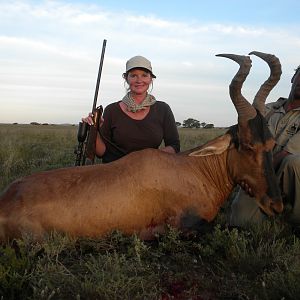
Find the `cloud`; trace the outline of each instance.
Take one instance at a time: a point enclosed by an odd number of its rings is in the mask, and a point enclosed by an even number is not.
[[[153,92],[158,98],[169,103],[178,121],[191,117],[220,126],[227,126],[236,122],[236,113],[229,99],[228,88],[230,81],[237,69],[237,65],[230,61],[215,57],[216,53],[229,53],[246,54],[253,50],[272,52],[281,58],[283,69],[282,81],[270,95],[274,101],[278,96],[286,96],[289,91],[289,80],[295,67],[299,65],[298,55],[300,46],[300,39],[293,27],[260,26],[230,23],[191,21],[179,21],[167,19],[151,14],[135,14],[126,10],[110,11],[94,4],[75,4],[58,1],[32,2],[28,1],[0,3],[0,94],[1,109],[0,114],[0,122],[29,122],[38,118],[35,107],[41,104],[45,110],[42,122],[76,123],[91,108],[103,38],[108,39],[100,89],[99,100],[105,105],[122,97],[125,91],[121,75],[124,71],[126,60],[135,55],[143,55],[151,59],[156,76]],[[252,70],[244,86],[243,93],[251,99],[260,85],[267,78],[269,70],[265,63],[254,57]],[[20,106],[23,102],[22,113],[15,113]],[[62,113],[68,107],[68,114]]]

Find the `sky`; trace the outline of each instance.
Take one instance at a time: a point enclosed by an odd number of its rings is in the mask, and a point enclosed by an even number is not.
[[[230,60],[214,56],[220,53],[230,53],[246,55],[253,50],[275,54],[281,61],[283,74],[280,81],[271,93],[266,102],[274,102],[279,96],[287,97],[291,86],[290,81],[295,69],[300,63],[300,43],[299,22],[300,1],[296,0],[260,0],[244,1],[238,0],[192,1],[186,0],[118,1],[110,0],[86,1],[74,0],[36,1],[32,0],[16,1],[8,1],[0,0],[0,123],[28,123],[33,122],[57,124],[67,123],[76,124],[91,111],[93,102],[103,40],[107,41],[97,105],[107,106],[111,102],[119,101],[127,91],[122,76],[127,60],[136,55],[143,55],[151,61],[156,78],[151,92],[156,98],[169,104],[178,122],[191,118],[220,127],[230,126],[237,122],[237,114],[230,99],[228,89],[231,80],[238,68],[237,64]],[[256,57],[251,56],[252,68],[242,90],[245,97],[251,102],[260,85],[268,78],[269,72],[267,64]]]

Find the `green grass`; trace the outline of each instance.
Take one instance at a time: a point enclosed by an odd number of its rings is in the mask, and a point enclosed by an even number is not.
[[[38,171],[70,166],[74,166],[75,162],[75,158],[74,151],[77,146],[77,133],[78,127],[69,125],[18,125],[0,124],[0,192],[11,182],[15,179]],[[179,132],[182,146],[182,150],[190,149],[207,141],[223,133],[226,130],[220,129],[188,129],[180,128]]]
[[[120,232],[114,232],[104,239],[74,239],[58,234],[53,234],[43,242],[33,244],[31,240],[21,240],[13,245],[0,248],[0,293],[7,299],[173,299],[297,299],[300,291],[300,267],[299,254],[300,250],[299,239],[280,225],[267,222],[264,228],[253,228],[246,231],[231,230],[214,222],[206,233],[191,235],[187,238],[174,228],[169,228],[168,232],[151,242],[140,241],[136,236],[125,237]]]
[[[39,171],[74,165],[75,160],[74,151],[77,141],[77,128],[74,126],[44,125],[37,126],[31,125],[8,125],[0,124],[0,137],[1,141],[0,148],[0,192],[9,183],[13,180],[19,177],[34,173]]]
[[[179,128],[179,133],[181,145],[181,151],[184,151],[195,147],[201,145],[210,140],[225,133],[228,129],[220,128],[202,129]]]
[[[0,299],[163,299],[299,299],[300,289],[300,240],[291,227],[279,219],[267,222],[260,226],[253,226],[246,230],[238,230],[227,225],[227,213],[230,202],[230,198],[226,206],[222,208],[216,219],[201,230],[186,236],[174,228],[169,228],[166,234],[158,236],[154,241],[148,242],[142,241],[135,236],[125,236],[120,232],[113,232],[103,239],[73,238],[53,232],[44,241],[34,242],[29,236],[0,247]],[[74,165],[77,129],[75,126],[66,126],[0,125],[0,166],[1,190],[15,178],[43,170]],[[214,137],[223,133],[225,129],[179,129],[183,150],[199,145]]]

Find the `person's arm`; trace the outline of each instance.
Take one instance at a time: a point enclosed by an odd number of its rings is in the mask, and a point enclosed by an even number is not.
[[[294,129],[298,131],[291,136],[282,150],[273,155],[273,161],[274,169],[277,170],[282,162],[282,160],[286,157],[291,154],[300,154],[300,129],[299,131],[297,127]]]
[[[101,137],[100,136],[99,132],[97,133],[96,146],[96,154],[98,157],[102,157],[104,154],[106,150],[106,146]]]
[[[95,149],[97,157],[102,157],[104,154],[106,150],[106,146],[101,137],[100,136],[99,132],[97,133],[96,144],[96,149]],[[88,113],[90,114],[86,117],[82,118],[82,122],[88,123],[89,125],[93,125],[92,113]],[[99,127],[102,127],[104,120],[102,116],[101,116],[99,124]]]
[[[165,111],[163,124],[164,128],[164,138],[163,136],[165,147],[160,148],[160,150],[170,153],[178,153],[180,150],[180,143],[179,136],[174,116],[169,106],[169,105],[166,104],[166,111]]]

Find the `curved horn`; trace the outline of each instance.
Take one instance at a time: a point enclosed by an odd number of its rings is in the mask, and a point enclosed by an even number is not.
[[[215,56],[221,57],[225,57],[233,60],[240,65],[239,69],[232,80],[229,87],[230,95],[232,101],[237,111],[238,115],[238,124],[240,121],[245,122],[255,117],[257,113],[253,106],[245,99],[241,92],[241,88],[249,73],[251,68],[251,60],[249,56],[245,56],[232,54],[218,54]]]
[[[281,64],[278,58],[274,55],[260,52],[256,51],[253,51],[248,54],[251,55],[255,55],[267,62],[270,68],[270,75],[268,79],[263,83],[256,94],[253,102],[253,106],[258,110],[259,110],[262,115],[265,115],[265,103],[266,99],[271,91],[275,86],[278,82],[282,73],[281,66]]]

